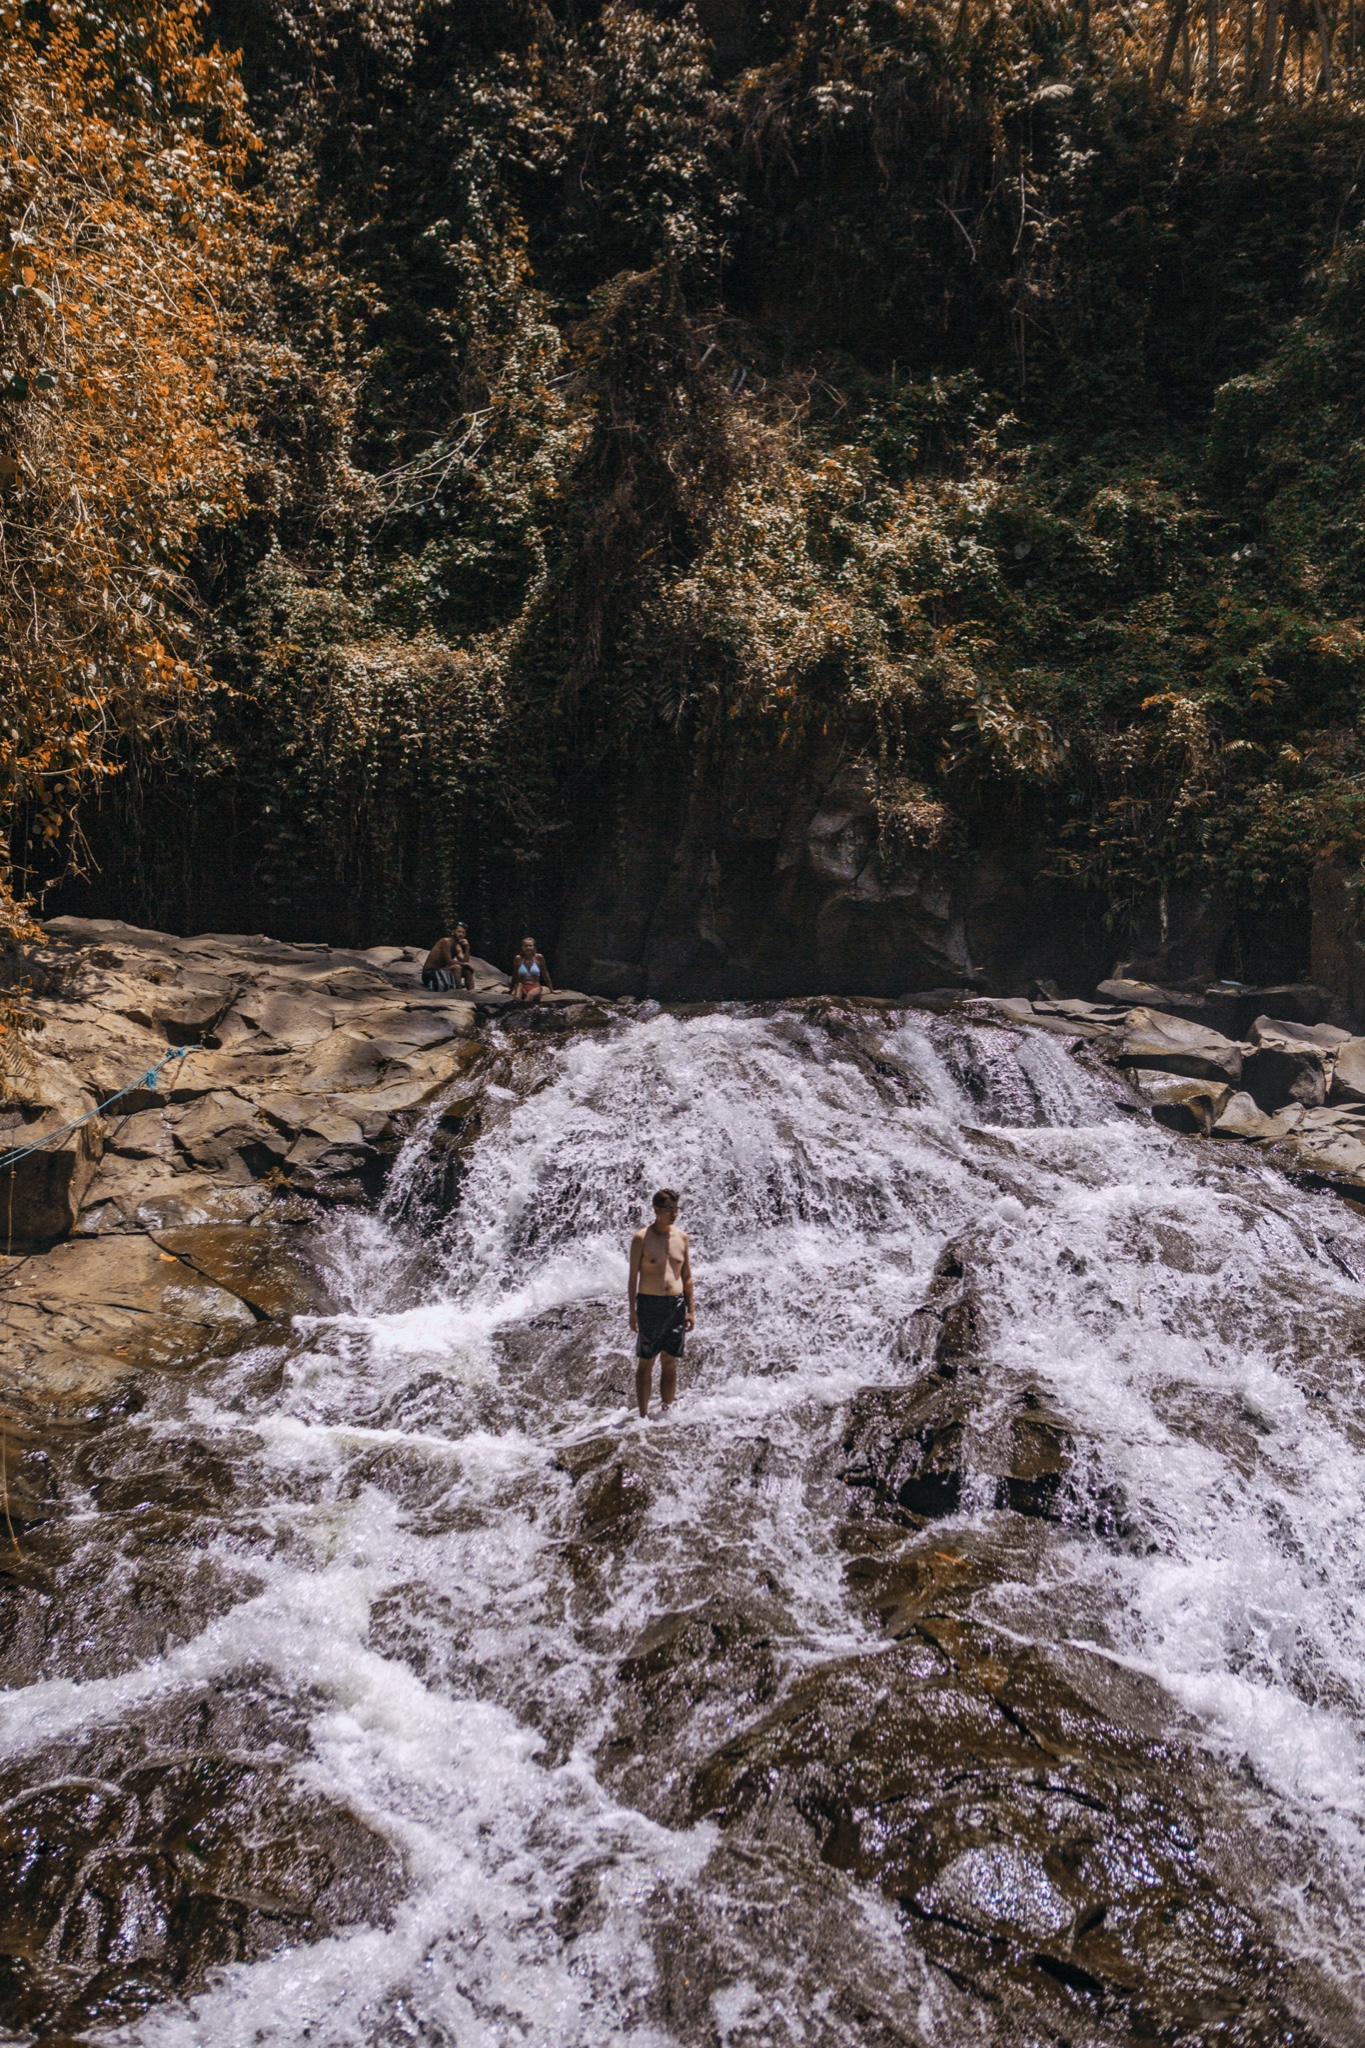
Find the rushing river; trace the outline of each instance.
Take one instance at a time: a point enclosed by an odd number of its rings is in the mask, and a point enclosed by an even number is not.
[[[250,1351],[161,1391],[106,1439],[106,1477],[159,1462],[209,1474],[161,1547],[156,1632],[144,1630],[148,1555],[92,1504],[54,1582],[44,1674],[0,1698],[0,1742],[9,1765],[114,1788],[109,1745],[187,1700],[235,1703],[238,1748],[274,1757],[295,1797],[346,1810],[387,1847],[383,1908],[218,1972],[188,2002],[155,2004],[116,2036],[154,2048],[423,2043],[430,2048],[825,2048],[891,2044],[1365,2041],[1365,1907],[1365,1222],[1334,1199],[1293,1189],[1250,1153],[1174,1137],[1131,1112],[1117,1083],[1062,1040],[908,1012],[805,1004],[621,1016],[589,1032],[507,1032],[459,1120],[413,1133],[380,1214],[336,1218],[317,1243],[333,1311],[301,1323],[285,1350]],[[660,1183],[681,1190],[698,1304],[674,1412],[635,1420],[624,1294],[627,1241]],[[1028,1428],[1056,1454],[1019,1463]]]

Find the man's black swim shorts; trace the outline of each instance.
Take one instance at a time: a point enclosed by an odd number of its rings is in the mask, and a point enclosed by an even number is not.
[[[421,976],[423,987],[432,992],[448,992],[456,987],[455,973],[451,969],[439,968],[435,969],[425,968]]]
[[[650,1360],[659,1352],[675,1358],[682,1356],[686,1332],[686,1301],[684,1296],[659,1296],[638,1294],[636,1301],[638,1324],[637,1357]]]

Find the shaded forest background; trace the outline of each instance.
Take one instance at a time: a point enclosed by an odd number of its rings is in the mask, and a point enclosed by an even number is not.
[[[528,917],[552,941],[563,878],[593,836],[628,823],[643,766],[740,756],[761,784],[831,733],[873,789],[882,866],[956,858],[1003,813],[1027,822],[1054,875],[1091,894],[1115,933],[1155,889],[1218,887],[1237,903],[1241,931],[1297,932],[1314,861],[1359,858],[1365,825],[1365,37],[1354,0],[1081,0],[714,0],[629,7],[546,0],[247,0],[87,8],[0,6],[13,59],[0,86],[0,789],[10,846],[5,918],[74,907],[182,929],[231,928],[362,943],[427,935],[458,909],[504,950]]]

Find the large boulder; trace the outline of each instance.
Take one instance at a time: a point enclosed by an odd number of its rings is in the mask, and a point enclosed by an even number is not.
[[[1129,1077],[1141,1098],[1151,1110],[1154,1120],[1174,1130],[1209,1135],[1233,1097],[1232,1083],[1202,1081],[1187,1076],[1149,1069],[1129,1069]]]
[[[1365,1036],[1352,1036],[1338,1047],[1334,1063],[1331,1092],[1333,1102],[1365,1102]]]
[[[1292,1050],[1309,1047],[1334,1057],[1341,1046],[1349,1042],[1351,1034],[1344,1029],[1326,1022],[1309,1022],[1260,1014],[1252,1022],[1249,1033],[1252,1042],[1261,1047]]]
[[[1296,1104],[1272,1116],[1262,1109],[1248,1092],[1239,1091],[1232,1094],[1214,1121],[1212,1134],[1217,1137],[1238,1139],[1250,1142],[1274,1143],[1287,1136],[1304,1115],[1302,1107]]]
[[[1272,1112],[1294,1102],[1312,1108],[1325,1104],[1329,1077],[1329,1060],[1321,1049],[1313,1046],[1272,1046],[1259,1047],[1244,1056],[1242,1071],[1244,1088],[1263,1111]]]
[[[1338,1050],[1351,1035],[1335,1025],[1275,1018],[1262,1014],[1253,1021],[1250,1034],[1255,1050],[1243,1058],[1243,1085],[1260,1109],[1268,1113],[1293,1103],[1316,1108],[1325,1102]]]
[[[1164,1072],[1238,1086],[1242,1072],[1242,1047],[1209,1028],[1141,1006],[1131,1010],[1117,1056],[1118,1063],[1126,1067]]]
[[[1277,1154],[1290,1166],[1353,1191],[1365,1184],[1365,1131],[1342,1124],[1326,1127],[1306,1123],[1310,1110],[1284,1141]]]

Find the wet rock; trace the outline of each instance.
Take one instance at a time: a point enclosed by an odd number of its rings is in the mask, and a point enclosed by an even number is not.
[[[623,1539],[631,1533],[641,1520],[649,1502],[649,1488],[640,1473],[623,1460],[619,1460],[588,1487],[579,1508],[578,1523],[588,1540]]]
[[[1117,1057],[1120,1065],[1237,1085],[1242,1073],[1242,1049],[1213,1030],[1139,1006],[1129,1016]]]
[[[968,1622],[929,1617],[881,1655],[827,1664],[798,1681],[777,1707],[711,1757],[692,1778],[690,1817],[712,1819],[755,1857],[816,1858],[878,1887],[901,1905],[916,1944],[959,1983],[1010,2011],[1018,2039],[1204,2039],[1211,2011],[1246,2040],[1288,2039],[1295,2017],[1280,2000],[1282,1970],[1244,1897],[1230,1893],[1221,1866],[1228,1821],[1203,1806],[1204,1763],[1169,1734],[1169,1704],[1148,1684],[1084,1658],[1026,1648]]]
[[[897,1509],[921,1518],[953,1514],[961,1500],[966,1462],[964,1441],[969,1416],[960,1393],[929,1376],[912,1388],[867,1389],[851,1404],[842,1444],[840,1475],[846,1485],[865,1494],[869,1511],[895,1515]]]
[[[923,1305],[908,1319],[897,1340],[897,1355],[911,1363],[931,1362],[941,1378],[953,1378],[961,1362],[973,1354],[979,1339],[979,1306],[961,1252],[950,1244],[939,1255]]]
[[[841,1532],[841,1547],[854,1552],[844,1572],[850,1595],[889,1636],[908,1634],[925,1614],[986,1583],[993,1574],[955,1546],[948,1548],[937,1547],[943,1540],[931,1534],[907,1542],[899,1531],[854,1521]]]
[[[1225,1111],[1234,1094],[1230,1084],[1195,1080],[1181,1075],[1140,1068],[1129,1069],[1129,1077],[1142,1100],[1150,1109],[1155,1120],[1174,1130],[1208,1135]]]
[[[619,1450],[619,1438],[613,1435],[592,1438],[561,1445],[556,1452],[555,1465],[576,1481],[602,1465]]]
[[[244,1302],[261,1318],[282,1322],[297,1314],[316,1312],[325,1304],[321,1283],[298,1244],[298,1232],[287,1226],[266,1222],[249,1227],[227,1224],[160,1230],[152,1234],[157,1244],[212,1285]]]
[[[839,1477],[864,1503],[864,1512],[896,1519],[932,1519],[956,1513],[966,1496],[1033,1516],[1055,1515],[1071,1460],[1070,1436],[1064,1420],[1032,1391],[1003,1406],[996,1399],[987,1403],[981,1384],[928,1374],[908,1387],[865,1388],[850,1405],[841,1444]]]
[[[12,1766],[0,1776],[0,2021],[17,2032],[46,2039],[124,2024],[154,2005],[201,1988],[212,1971],[234,1962],[255,1960],[362,1919],[388,1921],[405,1878],[401,1862],[391,1847],[342,1807],[299,1789],[287,1762],[252,1745],[215,1746],[212,1727],[222,1708],[191,1698],[165,1719],[181,1724],[178,1743],[156,1722],[70,1743]]]
[[[1051,1517],[1058,1512],[1062,1490],[1073,1461],[1072,1437],[1065,1419],[1038,1392],[1030,1391],[1024,1395],[1021,1409],[1009,1419],[1007,1443],[1008,1463],[1001,1475],[1000,1504],[1028,1516]]]
[[[775,1698],[782,1671],[779,1644],[791,1621],[771,1606],[724,1597],[692,1610],[665,1613],[646,1625],[616,1669],[619,1686],[611,1735],[600,1751],[601,1765],[621,1795],[661,1819],[675,1823],[680,1819],[679,1800],[685,1800],[688,1771],[675,1753],[666,1766],[662,1759],[711,1709],[725,1725],[732,1725],[736,1713],[759,1711]]]

